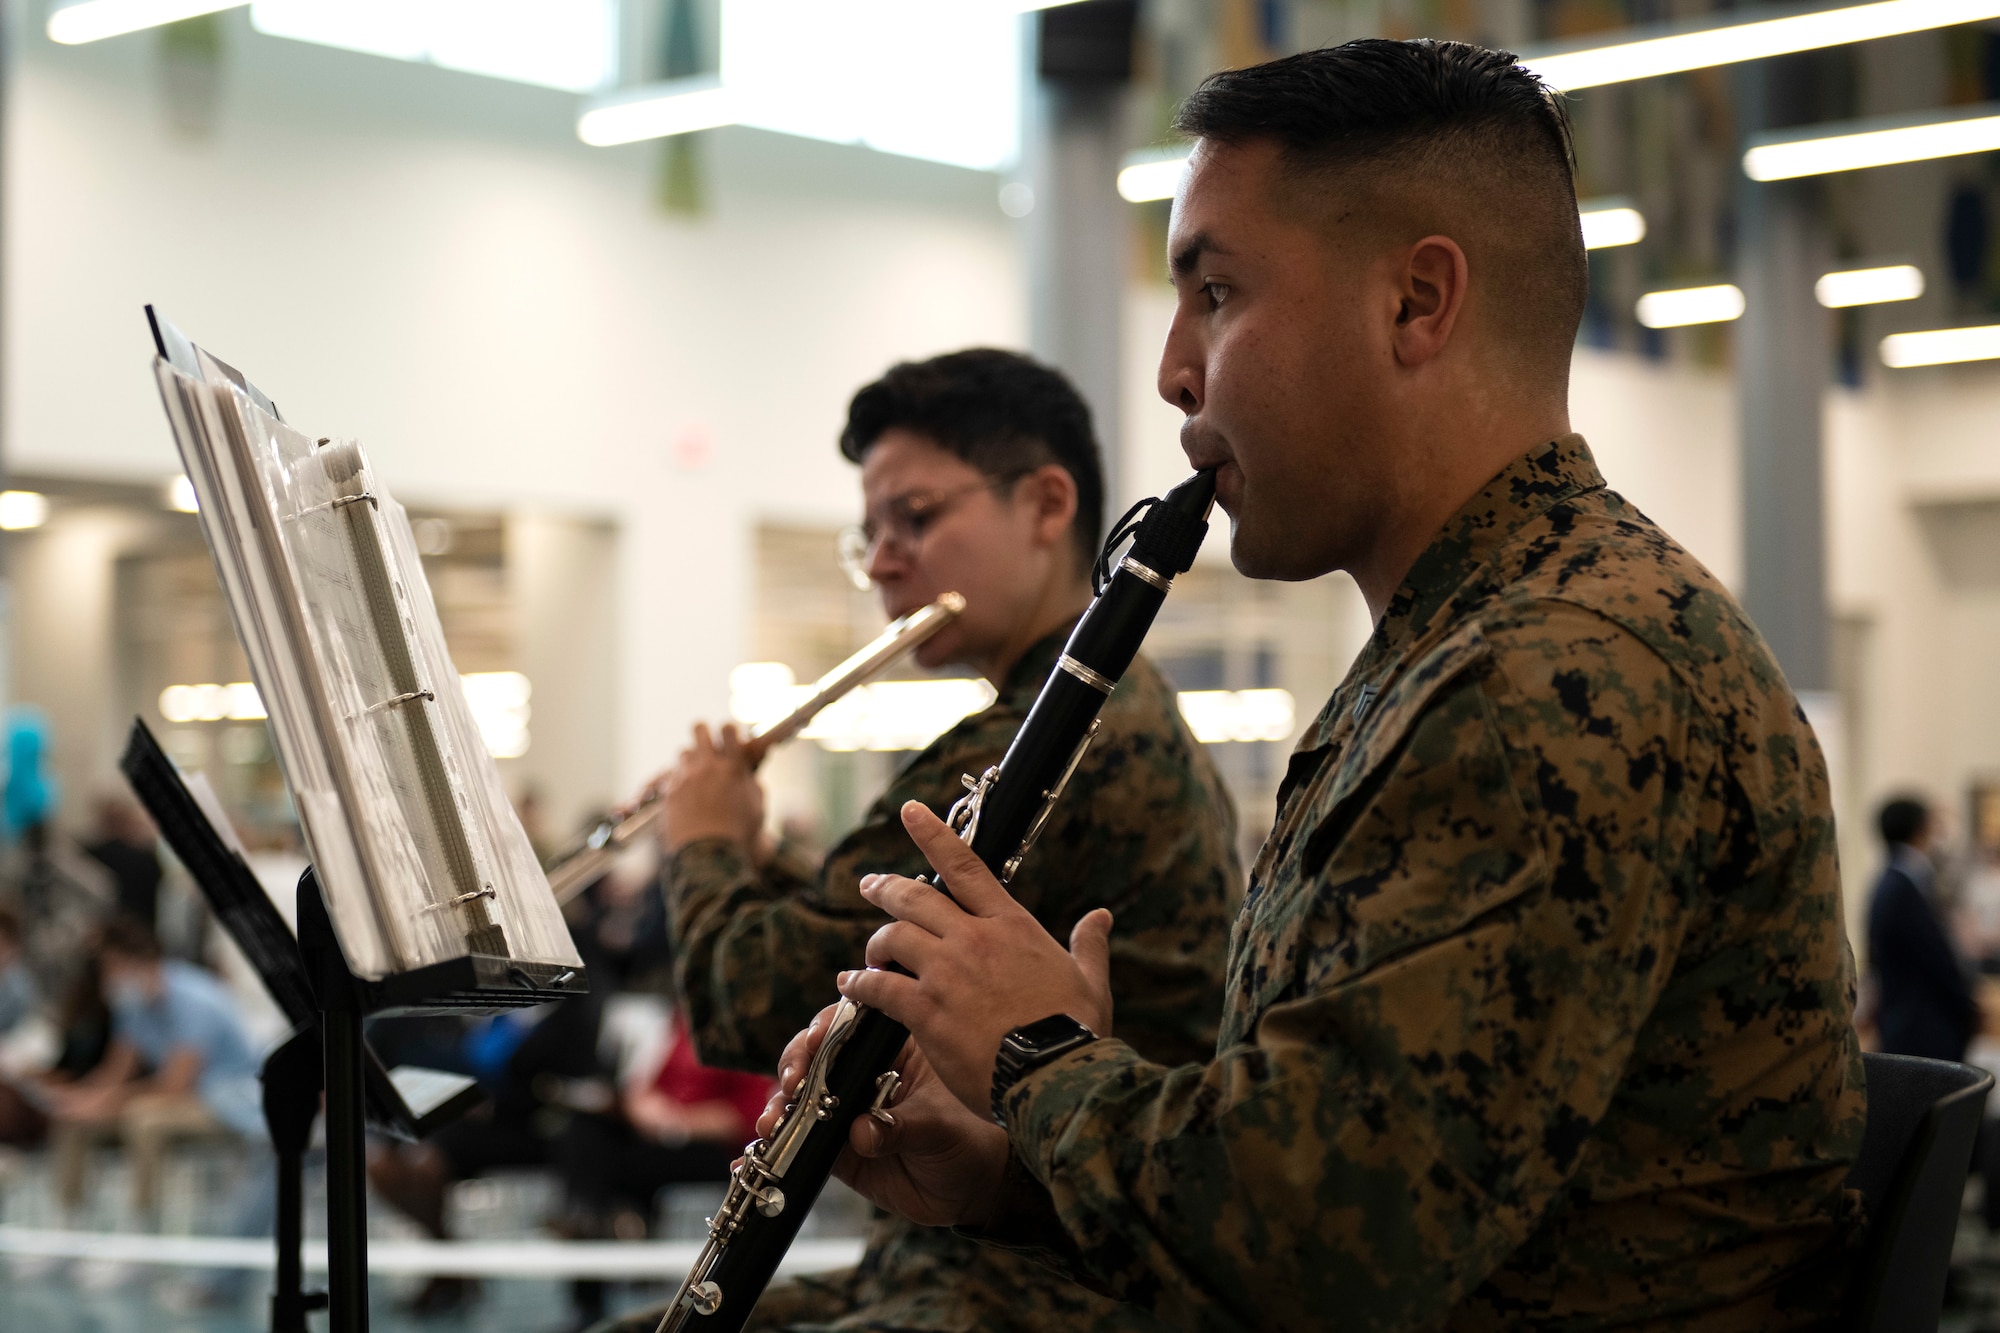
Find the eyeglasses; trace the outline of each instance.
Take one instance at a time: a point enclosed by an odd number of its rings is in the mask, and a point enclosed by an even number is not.
[[[976,493],[1009,485],[1032,473],[1032,467],[994,476],[944,491],[908,494],[889,501],[882,517],[844,528],[837,535],[836,554],[840,568],[857,590],[868,591],[875,583],[868,570],[878,549],[889,544],[905,559],[913,559],[930,528],[959,500]]]

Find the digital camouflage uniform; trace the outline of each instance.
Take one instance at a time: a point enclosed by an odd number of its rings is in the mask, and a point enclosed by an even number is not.
[[[1625,500],[1605,488],[1584,441],[1570,435],[1518,459],[1460,511],[1413,567],[1365,649],[1294,755],[1232,939],[1223,1032],[1209,1064],[1165,1067],[1113,1039],[1085,1046],[1022,1079],[1007,1103],[1018,1174],[989,1240],[1028,1249],[1186,1329],[1784,1329],[1829,1326],[1859,1219],[1858,1197],[1841,1188],[1860,1141],[1865,1110],[1825,766],[1816,741],[1766,646],[1718,581]]]
[[[1110,963],[1117,1033],[1154,1058],[1175,1063],[1206,1058],[1215,1048],[1228,934],[1241,894],[1234,810],[1213,765],[1182,722],[1171,685],[1140,657],[1105,704],[1099,732],[1013,882],[1015,895],[1057,939],[1065,940],[1080,917],[1101,906],[1115,913]],[[702,1062],[769,1072],[787,1044],[836,994],[835,974],[862,962],[868,937],[889,918],[858,895],[858,880],[869,872],[921,875],[929,869],[899,820],[901,805],[916,798],[942,815],[964,793],[960,780],[998,762],[1047,678],[1067,636],[1068,626],[1038,643],[1013,667],[993,706],[963,721],[911,761],[811,879],[773,867],[760,874],[734,845],[717,839],[690,844],[671,859],[666,880],[677,943],[677,976]],[[1030,1261],[951,1234],[887,1218],[876,1225],[859,1270],[773,1286],[753,1317],[752,1327],[927,1330],[1160,1329],[1150,1317],[1069,1282]]]

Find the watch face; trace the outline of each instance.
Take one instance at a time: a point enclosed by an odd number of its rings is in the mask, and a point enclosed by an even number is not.
[[[1063,1042],[1089,1036],[1088,1028],[1066,1015],[1059,1014],[1047,1017],[1016,1030],[1012,1037],[1013,1041],[1028,1052],[1035,1052]]]

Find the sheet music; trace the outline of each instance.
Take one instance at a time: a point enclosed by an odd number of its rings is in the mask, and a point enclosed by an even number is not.
[[[473,952],[573,967],[580,962],[542,872],[479,735],[445,642],[405,511],[386,493],[358,443],[306,436],[285,423],[242,376],[195,347],[199,377],[161,358],[155,369],[232,615],[262,697],[343,953],[356,975],[378,977]]]

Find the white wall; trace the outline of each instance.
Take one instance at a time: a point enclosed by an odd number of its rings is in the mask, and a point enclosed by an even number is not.
[[[359,438],[404,501],[565,512],[618,525],[617,773],[627,784],[666,760],[693,718],[718,713],[743,640],[751,518],[760,514],[840,522],[852,514],[853,482],[831,445],[849,393],[892,361],[976,342],[1019,344],[1025,323],[1017,229],[996,210],[991,176],[743,130],[708,136],[713,209],[698,221],[665,217],[651,203],[657,145],[591,150],[574,140],[573,96],[258,36],[232,14],[221,118],[212,138],[175,139],[160,108],[153,33],[64,49],[24,32],[8,124],[6,434],[10,465],[27,472],[161,479],[179,470],[152,383],[141,305],[152,300],[196,340],[241,367],[302,427]]]

